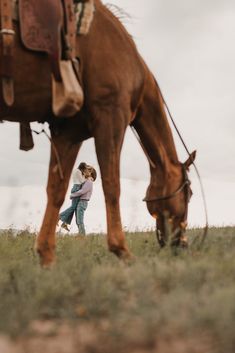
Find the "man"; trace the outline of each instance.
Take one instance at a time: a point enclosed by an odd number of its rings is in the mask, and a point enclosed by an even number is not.
[[[87,210],[88,203],[91,197],[93,189],[93,183],[96,179],[97,176],[96,171],[93,167],[91,167],[90,172],[90,174],[80,190],[70,194],[70,199],[74,200],[72,199],[79,197],[79,200],[77,205],[76,214],[76,220],[78,228],[79,234],[80,235],[84,235],[86,234],[85,230],[84,221],[84,215],[86,208]]]

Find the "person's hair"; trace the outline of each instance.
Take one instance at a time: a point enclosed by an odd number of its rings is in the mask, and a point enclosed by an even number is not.
[[[97,173],[95,169],[92,167],[90,174],[90,175],[93,179],[95,181],[97,177]]]
[[[78,167],[78,169],[82,172],[87,168],[87,164],[85,162],[81,162]]]

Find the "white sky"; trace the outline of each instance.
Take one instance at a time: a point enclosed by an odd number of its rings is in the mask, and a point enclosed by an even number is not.
[[[118,5],[132,16],[123,22],[136,41],[139,50],[158,80],[176,122],[190,150],[198,149],[197,163],[205,183],[211,224],[234,224],[233,205],[235,201],[235,145],[234,141],[235,125],[235,71],[234,67],[235,57],[235,2],[231,0],[151,0],[145,1],[135,0],[112,0],[112,3]],[[0,180],[0,228],[11,224],[28,224],[32,221],[39,225],[45,201],[40,191],[46,183],[49,154],[49,146],[45,136],[35,137],[35,149],[26,153],[18,150],[18,125],[4,122],[0,127],[0,163],[1,167]],[[122,182],[125,196],[125,205],[124,225],[136,224],[140,227],[153,224],[141,200],[144,195],[149,175],[147,162],[140,148],[129,131],[125,140],[121,163],[122,178],[130,180]],[[90,229],[94,229],[99,222],[94,215],[96,206],[102,210],[102,220],[100,229],[104,227],[104,208],[101,190],[97,183],[96,197],[88,213]],[[201,204],[196,182],[190,215],[191,224],[202,224]],[[85,142],[78,159],[97,165],[93,144],[92,140]],[[28,206],[23,207],[19,216],[15,211],[15,222],[12,211],[10,222],[9,212],[4,216],[4,210],[10,210],[16,198],[27,201],[19,201]],[[181,160],[186,159],[186,155],[182,148],[178,139],[176,138],[177,149]],[[136,180],[134,186],[130,179]],[[29,211],[33,214],[30,221]],[[37,203],[38,211],[33,207]],[[192,170],[191,177],[196,177]],[[102,209],[98,206],[101,201]]]

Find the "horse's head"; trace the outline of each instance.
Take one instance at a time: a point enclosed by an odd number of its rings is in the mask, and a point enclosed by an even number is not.
[[[172,235],[171,244],[178,246],[187,246],[187,240],[184,235],[187,224],[188,206],[189,201],[192,195],[188,173],[190,165],[193,163],[197,152],[195,150],[184,163],[179,163],[178,165],[174,165],[166,175],[159,173],[156,169],[156,175],[153,171],[150,185],[149,185],[145,199],[149,212],[156,220],[157,237],[160,245],[164,247],[170,235]]]

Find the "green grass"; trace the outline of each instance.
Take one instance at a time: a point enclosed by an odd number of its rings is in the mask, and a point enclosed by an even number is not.
[[[108,252],[105,237],[99,235],[89,236],[82,240],[67,236],[57,238],[57,264],[50,270],[41,269],[33,250],[35,237],[26,231],[14,238],[10,231],[0,232],[0,332],[14,337],[32,334],[31,323],[37,320],[52,320],[58,323],[67,322],[73,326],[91,323],[97,326],[98,335],[104,335],[103,323],[105,323],[105,332],[111,340],[112,353],[118,351],[121,345],[135,345],[139,347],[153,347],[157,338],[200,341],[205,339],[210,341],[211,352],[234,353],[235,349],[235,228],[211,228],[203,249],[199,251],[194,248],[174,254],[169,248],[160,251],[155,239],[154,233],[128,233],[127,237],[130,248],[137,259],[133,264],[125,265]],[[191,240],[198,235],[201,230],[187,231]]]

